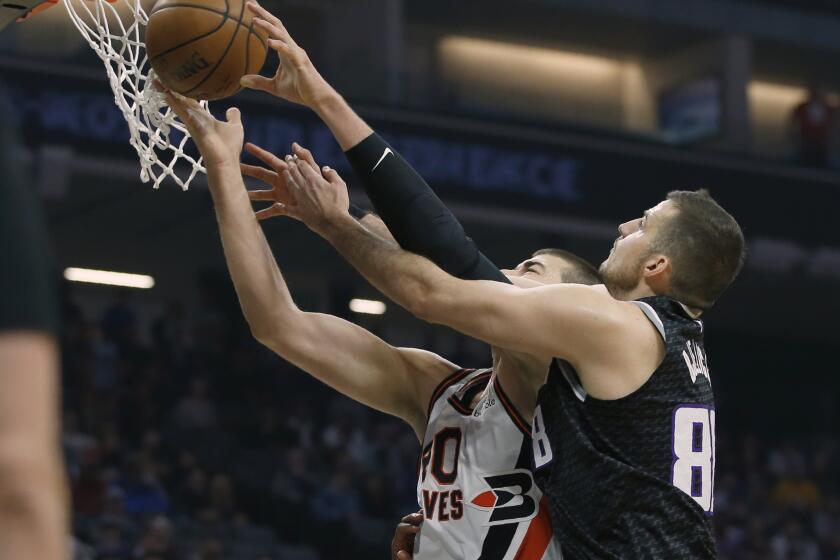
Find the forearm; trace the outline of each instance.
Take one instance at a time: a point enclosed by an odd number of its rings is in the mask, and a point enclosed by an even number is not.
[[[427,257],[447,272],[463,279],[481,279],[508,282],[497,266],[483,255],[455,217],[426,182],[401,155],[383,141],[346,102],[338,93],[331,89],[330,94],[324,96],[312,107],[333,134],[365,187],[366,193],[397,243],[404,248]]]
[[[347,151],[361,142],[373,133],[372,129],[349,105],[334,89],[330,94],[321,98],[312,108],[330,130],[343,151]]]
[[[239,168],[231,167],[208,168],[208,182],[216,211],[225,258],[245,317],[252,331],[258,338],[277,329],[282,324],[291,321],[299,311],[295,305],[262,230],[254,215]]]
[[[477,279],[507,281],[498,268],[481,253],[472,239],[468,237],[458,220],[411,165],[377,134],[371,134],[345,154],[365,188],[368,197],[401,247],[427,257],[451,275],[465,279]]]
[[[398,244],[394,238],[390,231],[381,218],[374,214],[368,214],[359,220],[367,229],[389,242],[394,246],[398,246]]]
[[[465,281],[449,275],[426,258],[389,244],[346,215],[319,226],[315,229],[355,268],[372,284],[388,297],[420,319],[452,328],[465,335],[503,349],[544,357],[565,354],[556,350],[563,344],[557,342],[556,333],[574,329],[570,324],[557,319],[549,308],[553,292],[546,291],[546,286],[527,290],[493,281]],[[540,336],[531,332],[535,313],[547,327],[539,329]],[[591,313],[584,303],[584,314]],[[578,341],[572,334],[569,339]]]
[[[322,234],[347,261],[372,284],[389,298],[416,315],[422,314],[430,297],[439,291],[439,281],[445,279],[449,276],[424,257],[404,250],[378,236],[348,215],[329,224]]]

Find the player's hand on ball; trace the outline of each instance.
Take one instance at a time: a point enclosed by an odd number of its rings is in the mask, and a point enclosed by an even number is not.
[[[333,89],[316,70],[305,51],[297,45],[280,20],[262,7],[255,0],[249,0],[247,7],[254,15],[253,24],[269,35],[268,46],[278,52],[280,63],[274,76],[270,78],[254,74],[244,76],[240,82],[243,87],[264,91],[276,96],[311,108],[317,105],[318,101],[335,93]]]
[[[335,171],[327,167],[323,167],[323,175],[309,163],[299,158],[286,156],[287,169],[283,173],[289,192],[295,200],[295,205],[279,203],[257,213],[258,218],[262,219],[276,215],[285,215],[301,221],[314,232],[323,235],[330,224],[344,217],[348,217],[349,199],[346,184]]]
[[[401,522],[397,527],[391,545],[391,560],[410,560],[413,556],[413,552],[415,539],[420,530],[424,519],[422,513],[413,513],[402,518]]]
[[[202,155],[204,166],[211,167],[229,164],[234,165],[238,164],[244,140],[244,133],[239,110],[235,108],[228,108],[226,115],[226,121],[217,120],[195,100],[181,96],[165,89],[159,83],[155,85],[165,94],[167,103],[187,128]]]

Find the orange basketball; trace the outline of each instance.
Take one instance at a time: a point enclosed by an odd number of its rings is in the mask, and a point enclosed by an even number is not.
[[[265,33],[256,29],[252,23],[252,14],[245,6],[245,0],[159,0],[151,11],[145,37],[146,50],[152,67],[163,85],[176,92],[195,99],[212,100],[231,96],[240,89],[240,80],[243,75],[258,73],[265,61],[267,50]]]

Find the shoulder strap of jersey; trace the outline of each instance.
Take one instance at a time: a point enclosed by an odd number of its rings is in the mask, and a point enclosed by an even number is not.
[[[493,387],[498,398],[506,412],[512,421],[523,434],[526,438],[530,439],[532,434],[530,422],[526,420],[515,406],[506,393],[497,375],[494,381]]]
[[[477,370],[474,368],[463,368],[453,372],[439,383],[431,395],[427,409],[427,418],[431,418],[431,412],[436,402],[447,389],[456,383],[458,383],[470,374]]]
[[[655,310],[649,303],[639,300],[633,300],[628,303],[638,306],[648,319],[654,326],[662,337],[663,341],[667,343],[667,339],[663,322]]]

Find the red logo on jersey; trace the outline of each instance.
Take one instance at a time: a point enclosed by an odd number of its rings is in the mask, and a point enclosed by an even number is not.
[[[492,491],[485,491],[472,499],[471,503],[479,507],[484,508],[493,508],[496,503],[497,499],[496,494]]]
[[[469,503],[474,507],[491,511],[487,524],[490,525],[515,522],[519,522],[533,518],[538,511],[536,496],[532,495],[536,492],[531,472],[524,470],[519,470],[506,473],[482,476],[490,490],[482,492],[472,498]]]

